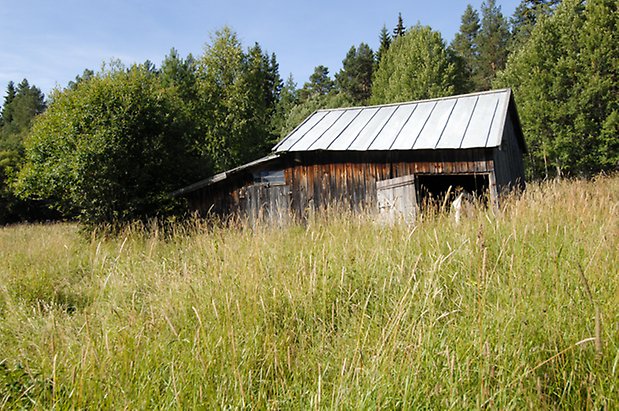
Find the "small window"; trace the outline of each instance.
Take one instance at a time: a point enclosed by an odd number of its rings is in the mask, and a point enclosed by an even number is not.
[[[262,170],[264,171],[255,172],[253,175],[255,184],[256,183],[281,184],[285,184],[284,170]]]

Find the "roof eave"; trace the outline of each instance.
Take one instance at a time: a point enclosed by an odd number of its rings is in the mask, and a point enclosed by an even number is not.
[[[232,176],[250,168],[270,162],[281,157],[283,153],[279,152],[275,153],[272,153],[264,157],[226,171],[219,173],[195,183],[175,191],[170,194],[174,197],[184,195],[225,180]]]

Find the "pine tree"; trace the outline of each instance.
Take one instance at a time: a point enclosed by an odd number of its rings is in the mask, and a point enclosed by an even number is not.
[[[372,78],[374,62],[374,54],[370,47],[365,43],[361,43],[357,49],[353,45],[342,62],[343,67],[335,76],[338,87],[344,93],[356,104],[364,103],[371,95]]]
[[[316,95],[327,95],[334,89],[335,83],[330,77],[328,67],[321,65],[314,67],[314,72],[310,75],[309,82],[306,82],[299,93],[299,97],[302,101]]]
[[[481,24],[481,28],[476,39],[478,54],[477,61],[473,71],[474,75],[475,88],[478,90],[485,90],[490,89],[497,72],[503,69],[507,61],[510,35],[507,21],[501,12],[500,6],[497,6],[495,0],[488,0],[482,4],[481,9],[482,15]]]
[[[459,78],[459,86],[458,88],[460,92],[467,92],[474,91],[475,87],[473,80],[475,73],[476,64],[478,57],[478,53],[476,40],[480,29],[479,13],[469,4],[466,8],[461,18],[460,30],[455,36],[450,46],[451,51],[455,57],[457,65]]]
[[[403,19],[401,13],[398,14],[398,19],[397,24],[393,31],[393,36],[394,40],[399,37],[402,37],[406,32],[406,27],[404,26]]]

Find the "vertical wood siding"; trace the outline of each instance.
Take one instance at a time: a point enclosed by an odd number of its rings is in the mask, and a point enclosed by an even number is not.
[[[336,203],[358,211],[362,209],[373,209],[377,207],[376,182],[409,175],[456,174],[490,174],[490,181],[497,184],[491,188],[491,195],[496,201],[496,193],[511,182],[514,175],[522,175],[522,164],[501,164],[497,167],[497,162],[509,162],[516,151],[519,155],[518,147],[507,146],[507,149],[497,154],[497,149],[441,150],[386,152],[312,152],[291,154],[265,166],[272,170],[283,170],[286,183],[279,188],[261,183],[255,185],[251,169],[186,195],[190,208],[202,215],[210,213],[222,216],[240,214],[252,219],[262,216],[270,217],[292,214],[302,218],[312,211],[324,209]],[[506,128],[506,133],[513,133],[513,129]],[[515,138],[511,141],[517,145]]]

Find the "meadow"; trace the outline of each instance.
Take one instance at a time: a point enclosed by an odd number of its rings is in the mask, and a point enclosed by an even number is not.
[[[19,225],[0,228],[0,409],[201,409],[240,408],[263,409],[619,409],[619,176],[531,183],[523,194],[505,198],[498,213],[480,206],[457,224],[451,214],[426,214],[414,225],[381,226],[371,216],[335,212],[287,227],[249,226],[240,222],[226,226],[196,220],[162,229],[133,225],[112,236],[98,231],[88,233],[71,223]]]

